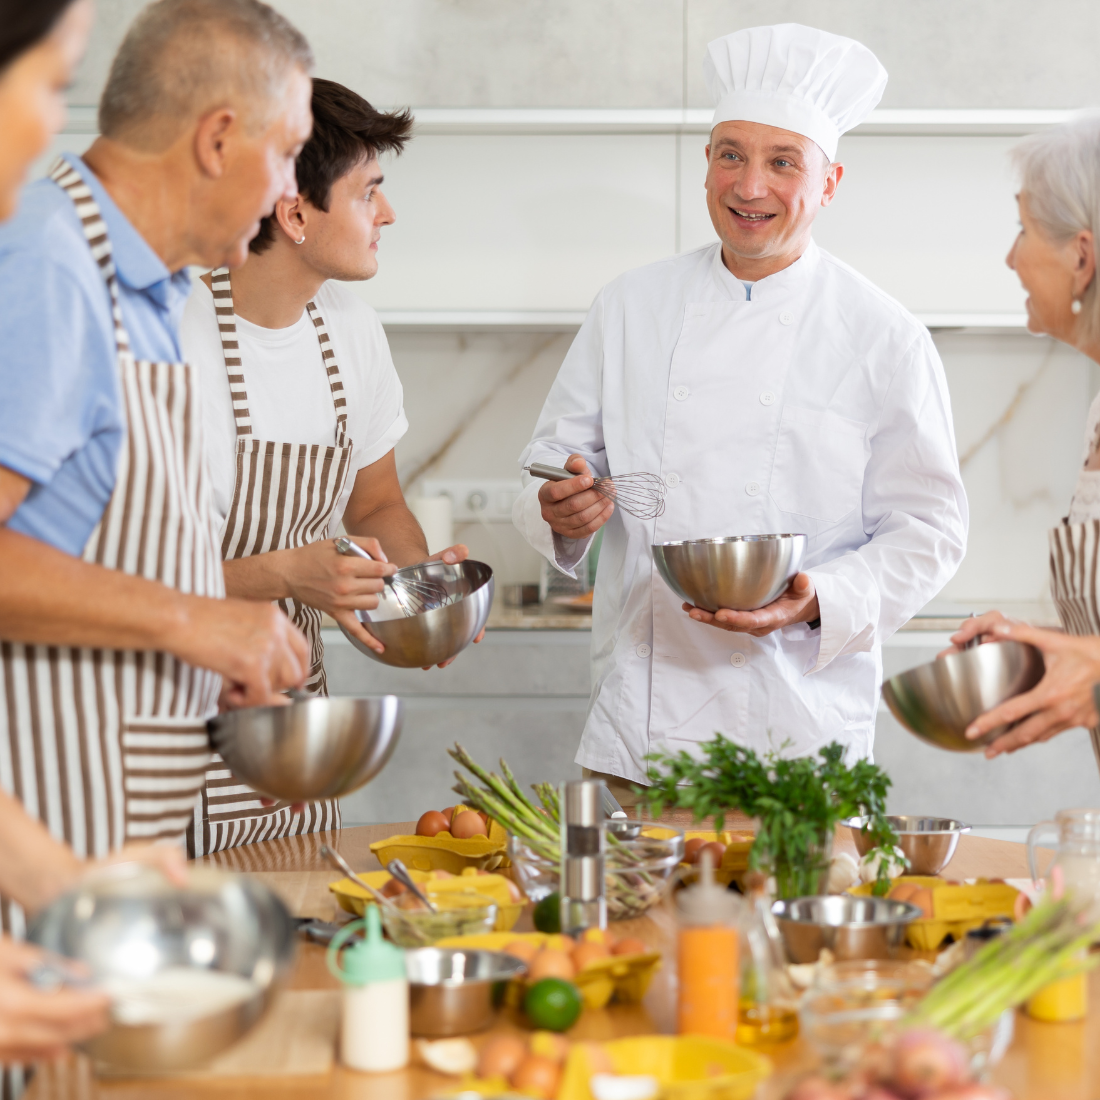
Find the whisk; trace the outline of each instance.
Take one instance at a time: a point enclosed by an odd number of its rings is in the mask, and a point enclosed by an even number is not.
[[[382,578],[405,616],[412,617],[443,606],[449,601],[449,593],[444,586],[435,582],[401,575],[402,571],[394,575]],[[345,537],[340,537],[335,540],[335,548],[339,554],[358,556],[368,560],[376,560],[356,543]]]
[[[665,507],[665,484],[662,478],[650,473],[638,472],[627,474],[595,478],[591,488],[601,495],[611,500],[625,511],[639,519],[653,519],[662,515]],[[579,476],[564,469],[538,463],[533,463],[523,468],[536,477],[551,481],[563,481]]]

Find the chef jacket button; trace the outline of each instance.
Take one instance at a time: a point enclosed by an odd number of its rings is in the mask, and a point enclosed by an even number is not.
[[[674,389],[673,394],[677,401],[684,401],[689,397],[690,393],[689,389],[685,386],[679,386]]]
[[[675,488],[680,482],[680,478],[678,474],[674,473],[670,473],[665,476],[665,482],[668,487]]]
[[[759,399],[762,404],[766,406],[772,405],[776,399],[775,395],[771,390],[766,390],[760,394]]]
[[[745,485],[745,491],[748,495],[753,496],[757,495],[761,491],[761,487],[759,483],[755,481],[751,481]]]
[[[794,314],[786,309],[779,314],[779,320],[782,325],[791,325],[794,321]]]
[[[747,660],[745,654],[738,652],[736,652],[730,655],[730,664],[735,667],[739,668],[744,666]]]
[[[649,657],[651,653],[651,648],[647,643],[642,643],[636,647],[636,652],[637,656],[644,659]]]

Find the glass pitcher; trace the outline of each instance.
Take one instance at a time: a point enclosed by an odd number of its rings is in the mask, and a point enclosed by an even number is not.
[[[1030,830],[1027,841],[1029,868],[1033,880],[1038,881],[1039,877],[1035,847],[1044,838],[1056,838],[1058,842],[1053,863],[1061,867],[1066,888],[1083,899],[1092,898],[1100,901],[1100,809],[1071,809],[1057,812],[1054,821],[1042,821]]]

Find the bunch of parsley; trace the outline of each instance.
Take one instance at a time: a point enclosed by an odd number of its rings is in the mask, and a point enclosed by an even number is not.
[[[736,744],[720,735],[699,746],[700,759],[685,752],[650,755],[649,787],[645,794],[654,817],[659,816],[666,805],[693,811],[696,822],[713,814],[717,831],[723,829],[725,812],[736,809],[761,822],[750,856],[750,866],[775,875],[779,898],[817,893],[823,875],[828,871],[835,825],[849,816],[869,818],[864,827],[876,847],[889,850],[898,841],[885,816],[885,797],[891,782],[884,770],[863,759],[851,766],[844,763],[844,747],[835,741],[821,750],[817,756],[785,758],[778,749],[759,756],[754,750]],[[888,860],[881,860],[875,894],[885,893],[889,885]]]

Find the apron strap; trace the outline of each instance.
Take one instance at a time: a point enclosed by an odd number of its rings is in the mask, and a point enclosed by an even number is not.
[[[233,305],[229,269],[219,268],[210,273],[215,309],[230,388],[238,437],[251,437],[252,429]],[[336,357],[321,314],[315,302],[310,300],[306,307],[318,338],[323,362],[329,382],[336,416],[336,447],[346,446],[347,413],[344,390]]]
[[[130,338],[123,322],[118,284],[111,243],[108,235],[107,228],[93,194],[77,168],[59,156],[49,171],[49,177],[64,190],[74,205],[91,252],[97,263],[108,288],[117,349],[119,353],[130,353],[132,349]]]

